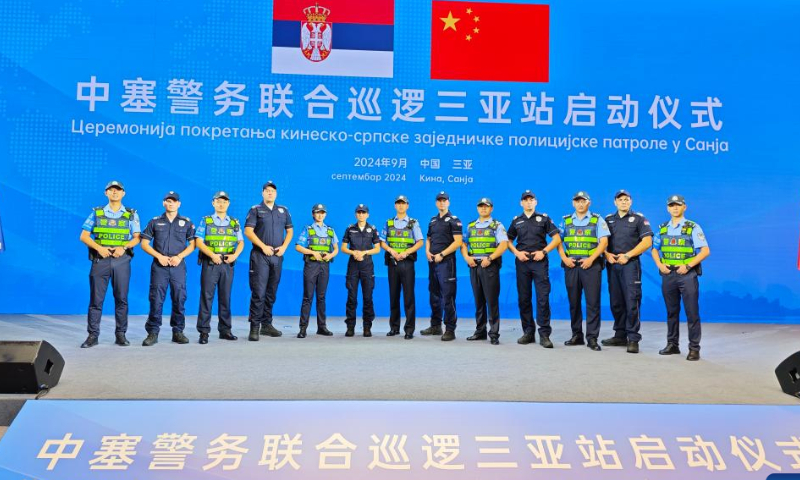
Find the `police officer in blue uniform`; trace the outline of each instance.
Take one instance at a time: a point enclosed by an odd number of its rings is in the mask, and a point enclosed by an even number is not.
[[[619,190],[613,199],[618,211],[605,217],[610,233],[607,249],[605,253],[611,311],[614,317],[614,336],[604,340],[600,343],[605,346],[627,346],[627,353],[638,353],[640,339],[640,308],[642,295],[640,255],[651,247],[653,234],[649,221],[640,213],[631,210],[632,198],[627,190]]]
[[[373,300],[374,278],[374,265],[371,257],[380,252],[380,239],[376,227],[368,223],[369,209],[366,204],[359,204],[355,211],[357,222],[348,226],[342,240],[342,252],[350,256],[348,263],[346,275],[346,286],[348,293],[346,308],[346,320],[347,330],[345,336],[350,337],[354,336],[355,332],[358,286],[360,281],[362,290],[363,306],[363,337],[372,337],[371,327],[375,317]],[[330,331],[325,335],[331,335]]]
[[[150,310],[145,327],[148,334],[142,345],[151,346],[157,343],[159,331],[162,323],[162,311],[168,287],[171,294],[171,312],[170,325],[172,329],[172,342],[183,344],[190,342],[183,332],[185,324],[186,276],[186,264],[184,260],[194,249],[195,227],[189,218],[178,214],[181,203],[179,194],[171,190],[165,196],[163,202],[165,213],[150,220],[142,234],[142,250],[154,257],[151,267],[150,292],[149,291]]]
[[[326,207],[322,204],[315,204],[312,208],[313,223],[307,226],[301,231],[296,243],[295,249],[304,255],[303,284],[303,294],[297,338],[306,338],[312,301],[316,293],[316,308],[317,334],[329,336],[333,334],[326,328],[326,294],[329,278],[329,267],[334,258],[338,253],[338,238],[332,228],[324,223],[327,213]]]
[[[400,335],[400,294],[403,293],[406,319],[404,326],[405,339],[412,339],[415,329],[415,265],[417,258],[417,252],[423,245],[423,238],[419,224],[417,220],[408,216],[407,212],[409,204],[408,199],[405,195],[399,195],[395,201],[396,216],[386,222],[380,234],[381,245],[385,252],[385,262],[387,266],[390,300],[390,330],[386,336]]]
[[[461,252],[470,269],[470,277],[476,308],[476,329],[473,335],[466,337],[468,341],[487,340],[487,307],[489,324],[488,337],[492,345],[499,345],[499,333],[500,321],[499,306],[500,278],[499,273],[502,266],[502,255],[507,250],[508,239],[505,229],[502,223],[492,218],[493,204],[490,198],[484,197],[479,200],[477,206],[479,218],[468,224],[466,238],[461,247]]]
[[[122,205],[122,199],[125,195],[124,185],[118,181],[111,181],[106,185],[105,192],[108,202],[105,206],[95,207],[83,225],[80,240],[89,247],[89,258],[92,263],[90,271],[90,301],[87,318],[88,328],[88,336],[80,348],[89,348],[98,344],[103,304],[109,281],[111,281],[115,305],[115,344],[122,346],[130,345],[126,337],[128,321],[128,294],[133,248],[139,243],[140,229],[139,217],[135,210]]]
[[[654,247],[651,252],[653,258],[662,276],[662,290],[667,312],[667,345],[658,353],[662,355],[680,354],[679,343],[679,329],[680,305],[682,299],[687,319],[689,339],[689,352],[686,358],[692,362],[700,359],[701,326],[699,312],[699,283],[698,278],[702,273],[701,262],[711,254],[704,232],[698,224],[685,218],[686,204],[684,197],[676,194],[669,197],[667,201],[667,209],[671,217],[670,221],[664,223],[659,226],[658,233],[654,238]]]
[[[426,256],[429,263],[429,287],[431,311],[430,327],[421,331],[421,335],[442,335],[441,341],[454,341],[457,322],[455,302],[457,288],[455,252],[460,248],[463,240],[463,222],[449,211],[450,202],[449,195],[442,190],[436,196],[437,215],[433,216],[429,223],[426,237]],[[443,334],[441,325],[444,319],[445,331]]]
[[[551,314],[549,300],[551,288],[549,276],[549,265],[548,254],[557,248],[561,241],[558,229],[549,216],[545,213],[536,211],[537,200],[532,190],[522,192],[520,204],[523,208],[523,212],[513,218],[507,232],[509,240],[508,248],[515,256],[516,278],[519,308],[523,334],[516,342],[520,344],[529,344],[535,342],[535,326],[539,325],[540,345],[545,348],[552,348],[550,318]],[[535,289],[536,299],[536,323],[534,323],[532,300],[532,282]],[[547,236],[552,237],[548,244]]]
[[[238,340],[232,332],[232,320],[230,302],[235,262],[243,250],[244,244],[241,224],[238,219],[229,217],[227,213],[230,203],[229,194],[224,191],[218,191],[213,195],[212,203],[215,213],[202,218],[196,230],[196,245],[199,251],[198,260],[201,266],[201,284],[200,301],[197,320],[197,329],[200,334],[199,344],[208,344],[212,307],[215,291],[218,287],[218,326],[219,338],[225,340]]]
[[[250,279],[251,297],[249,313],[250,331],[248,337],[249,341],[259,341],[259,333],[273,337],[279,337],[283,334],[272,325],[272,312],[282,271],[283,257],[293,235],[293,226],[289,209],[275,203],[277,196],[277,187],[274,182],[269,181],[263,185],[262,192],[263,202],[251,207],[246,218],[245,227],[245,235],[253,244],[250,256]]]
[[[584,345],[584,338],[582,327],[582,318],[581,297],[585,294],[586,304],[586,346],[595,351],[602,350],[597,341],[600,328],[600,303],[603,260],[602,256],[607,246],[610,233],[604,219],[599,215],[588,211],[591,204],[590,196],[585,191],[579,191],[573,197],[574,213],[564,216],[559,229],[563,240],[558,248],[565,274],[565,282],[570,308],[572,336],[569,340],[565,341],[565,345]]]

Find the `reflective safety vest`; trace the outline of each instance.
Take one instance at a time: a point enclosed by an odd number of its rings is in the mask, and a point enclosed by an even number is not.
[[[595,253],[599,243],[598,238],[598,229],[597,224],[600,217],[598,214],[592,214],[587,226],[575,226],[571,215],[565,216],[565,234],[563,239],[563,243],[566,255],[571,258],[587,258]]]
[[[123,246],[130,240],[131,236],[130,223],[133,219],[134,211],[126,208],[121,217],[116,219],[107,217],[102,206],[95,209],[96,220],[92,230],[95,242],[104,247],[116,247]]]
[[[692,232],[696,224],[687,220],[677,235],[668,235],[669,222],[664,223],[659,226],[659,235],[661,240],[661,244],[659,249],[661,253],[661,262],[665,265],[684,265],[689,263],[695,256],[695,250],[692,237]]]
[[[470,255],[483,256],[487,256],[496,251],[498,244],[496,238],[496,234],[499,224],[495,219],[486,227],[476,227],[477,221],[471,222],[468,226],[468,237],[467,250]]]
[[[394,224],[394,219],[390,219],[387,223],[388,228],[387,233],[387,245],[399,253],[401,253],[409,249],[416,243],[413,237],[413,228],[416,222],[414,219],[410,219],[404,228],[397,228]]]
[[[332,228],[328,227],[326,232],[327,237],[319,237],[312,225],[307,228],[308,234],[308,249],[323,254],[333,252],[333,240],[334,232]],[[310,261],[318,261],[312,256],[307,254],[306,258]]]
[[[213,253],[225,255],[234,253],[238,244],[238,233],[240,229],[240,223],[235,219],[232,218],[228,226],[215,226],[212,216],[206,216],[203,220],[206,226],[206,233],[204,242]]]

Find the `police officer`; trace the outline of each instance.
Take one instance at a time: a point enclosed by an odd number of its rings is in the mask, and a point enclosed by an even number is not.
[[[547,214],[535,211],[537,200],[532,190],[522,192],[520,204],[524,211],[512,219],[507,233],[509,239],[508,248],[515,256],[516,278],[520,316],[522,324],[523,334],[516,342],[520,344],[529,344],[535,342],[535,327],[532,303],[532,282],[535,289],[536,299],[536,321],[539,327],[540,345],[545,348],[554,348],[550,336],[551,332],[549,295],[551,290],[548,254],[557,248],[561,241],[558,229]],[[549,244],[546,238],[549,234],[551,238]]]
[[[283,257],[293,235],[293,225],[289,210],[284,206],[276,204],[277,188],[275,182],[269,181],[262,186],[263,203],[252,206],[246,218],[245,235],[253,244],[250,256],[250,278],[251,298],[249,312],[250,331],[248,337],[249,341],[259,341],[259,327],[261,334],[279,338],[283,334],[272,325],[272,312],[282,271]]]
[[[699,225],[685,218],[686,204],[683,195],[671,195],[667,201],[667,209],[672,219],[660,225],[658,234],[654,238],[654,247],[651,254],[662,276],[662,291],[667,311],[667,346],[658,353],[664,355],[680,354],[679,343],[679,328],[680,304],[682,298],[687,319],[689,339],[689,352],[686,358],[692,362],[700,359],[701,326],[699,312],[699,283],[698,278],[702,273],[701,262],[711,254],[704,233]]]
[[[462,221],[452,214],[449,210],[450,201],[447,192],[441,191],[436,196],[436,203],[438,214],[432,217],[428,226],[426,242],[426,254],[429,265],[429,287],[431,311],[430,327],[421,331],[421,335],[442,335],[441,341],[454,341],[457,321],[455,302],[457,287],[455,253],[461,246],[463,238],[463,230]],[[444,319],[446,330],[443,335],[441,324]]]
[[[584,293],[586,301],[586,346],[595,351],[602,350],[597,341],[600,328],[600,301],[603,261],[601,257],[607,246],[610,233],[604,219],[599,215],[589,211],[591,201],[589,195],[583,191],[579,191],[573,197],[574,213],[564,216],[560,228],[563,241],[558,248],[562,261],[562,266],[565,270],[565,282],[570,308],[572,336],[569,340],[565,341],[565,345],[584,345],[584,338],[582,327],[582,317],[581,298]]]
[[[502,263],[502,255],[507,250],[508,239],[505,229],[502,223],[492,218],[493,204],[490,198],[484,197],[479,200],[477,206],[479,218],[468,224],[466,241],[461,245],[461,252],[470,269],[470,277],[476,308],[476,329],[473,335],[467,337],[467,341],[482,340],[487,340],[487,306],[489,317],[489,327],[488,336],[492,345],[499,345],[499,328],[500,324],[499,305],[500,282],[499,273]]]
[[[400,293],[403,292],[406,319],[404,327],[405,339],[412,339],[415,329],[415,263],[417,259],[417,251],[423,246],[423,237],[417,220],[408,216],[407,212],[409,204],[406,195],[399,195],[395,201],[396,216],[388,220],[380,233],[381,245],[385,252],[385,262],[388,268],[388,278],[390,298],[390,330],[386,336],[400,335]]]
[[[378,254],[380,250],[380,240],[376,227],[366,222],[369,216],[369,207],[364,204],[359,204],[355,211],[357,222],[348,226],[342,240],[342,252],[350,256],[348,263],[346,277],[346,286],[348,293],[346,308],[346,320],[347,330],[345,336],[352,337],[355,332],[358,285],[361,282],[363,305],[363,336],[372,337],[371,328],[375,315],[372,295],[374,287],[374,266],[371,256]],[[326,335],[331,335],[330,331]]]
[[[229,340],[238,340],[232,332],[232,322],[230,301],[234,272],[234,264],[244,248],[244,244],[241,225],[238,219],[229,217],[227,213],[230,203],[229,194],[224,191],[218,191],[213,196],[212,203],[215,213],[202,218],[196,230],[196,245],[199,250],[198,261],[201,265],[201,285],[200,302],[197,321],[197,329],[200,334],[199,344],[207,344],[210,330],[211,313],[215,290],[218,286],[218,330],[220,339]]]
[[[329,336],[333,334],[326,328],[326,294],[329,278],[329,264],[338,253],[338,238],[333,229],[324,223],[327,214],[326,207],[322,204],[316,204],[312,208],[313,223],[305,227],[301,232],[296,243],[295,249],[304,255],[303,284],[303,296],[299,324],[299,332],[296,338],[306,338],[312,301],[316,291],[317,334]]]
[[[80,240],[89,247],[89,258],[92,263],[90,271],[90,301],[87,318],[88,328],[88,336],[80,348],[89,348],[98,344],[103,303],[109,281],[111,281],[115,305],[115,344],[122,346],[129,346],[126,335],[128,320],[128,304],[127,300],[130,276],[130,264],[133,254],[133,248],[139,243],[140,229],[139,217],[135,210],[122,205],[122,199],[126,194],[122,183],[115,180],[106,185],[105,194],[108,199],[106,206],[95,207],[83,225]]]
[[[615,194],[614,201],[617,213],[607,215],[605,219],[610,231],[610,235],[606,252],[608,284],[611,310],[614,317],[614,336],[603,340],[601,344],[607,346],[627,346],[627,353],[638,353],[640,339],[640,307],[642,295],[640,255],[651,247],[653,234],[649,221],[640,213],[631,210],[632,198],[627,190],[620,190]]]
[[[170,325],[172,329],[172,342],[183,344],[190,342],[183,332],[185,325],[186,275],[186,264],[184,260],[194,249],[195,227],[189,218],[178,214],[181,203],[179,194],[171,190],[165,196],[163,202],[165,213],[150,220],[142,234],[142,250],[154,257],[151,267],[150,290],[149,296],[150,310],[145,327],[148,334],[142,345],[151,346],[158,342],[158,335],[162,322],[162,312],[168,286],[171,294],[171,312]]]

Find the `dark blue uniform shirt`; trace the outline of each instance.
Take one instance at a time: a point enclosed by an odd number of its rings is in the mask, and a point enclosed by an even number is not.
[[[625,253],[635,248],[643,238],[654,235],[649,222],[642,214],[631,210],[624,217],[620,217],[618,212],[606,216],[605,219],[611,234],[609,240],[607,251],[610,253],[617,254]]]
[[[347,243],[350,250],[364,251],[373,249],[375,245],[380,243],[380,239],[376,227],[368,223],[365,226],[364,231],[360,230],[357,223],[348,226],[342,239],[342,243]],[[364,262],[371,261],[371,256],[366,256]]]
[[[145,239],[151,240],[153,248],[159,253],[170,257],[175,256],[184,250],[187,246],[188,242],[195,237],[195,227],[189,218],[179,215],[171,222],[167,219],[166,212],[160,216],[155,217],[150,220],[141,235]]]
[[[284,206],[275,204],[273,208],[269,208],[263,202],[253,206],[249,211],[246,218],[245,227],[252,227],[256,235],[265,245],[273,247],[279,247],[284,243],[286,230],[293,227],[291,216],[288,209]]]
[[[463,235],[463,226],[461,220],[448,211],[442,218],[438,214],[431,218],[428,226],[427,237],[430,241],[430,252],[435,255],[441,252],[454,242],[454,235]]]
[[[546,237],[555,235],[559,231],[550,217],[546,213],[534,212],[529,218],[523,213],[514,217],[510,223],[507,233],[509,241],[517,240],[516,246],[517,250],[527,252],[533,252],[543,250],[546,246],[548,242]]]

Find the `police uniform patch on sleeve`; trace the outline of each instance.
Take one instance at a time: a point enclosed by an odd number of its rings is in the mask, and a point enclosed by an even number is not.
[[[699,232],[698,234],[698,238],[701,240],[705,240],[705,236],[703,232]]]
[[[645,225],[649,226],[650,224],[650,222],[649,221],[645,219],[643,223]]]

